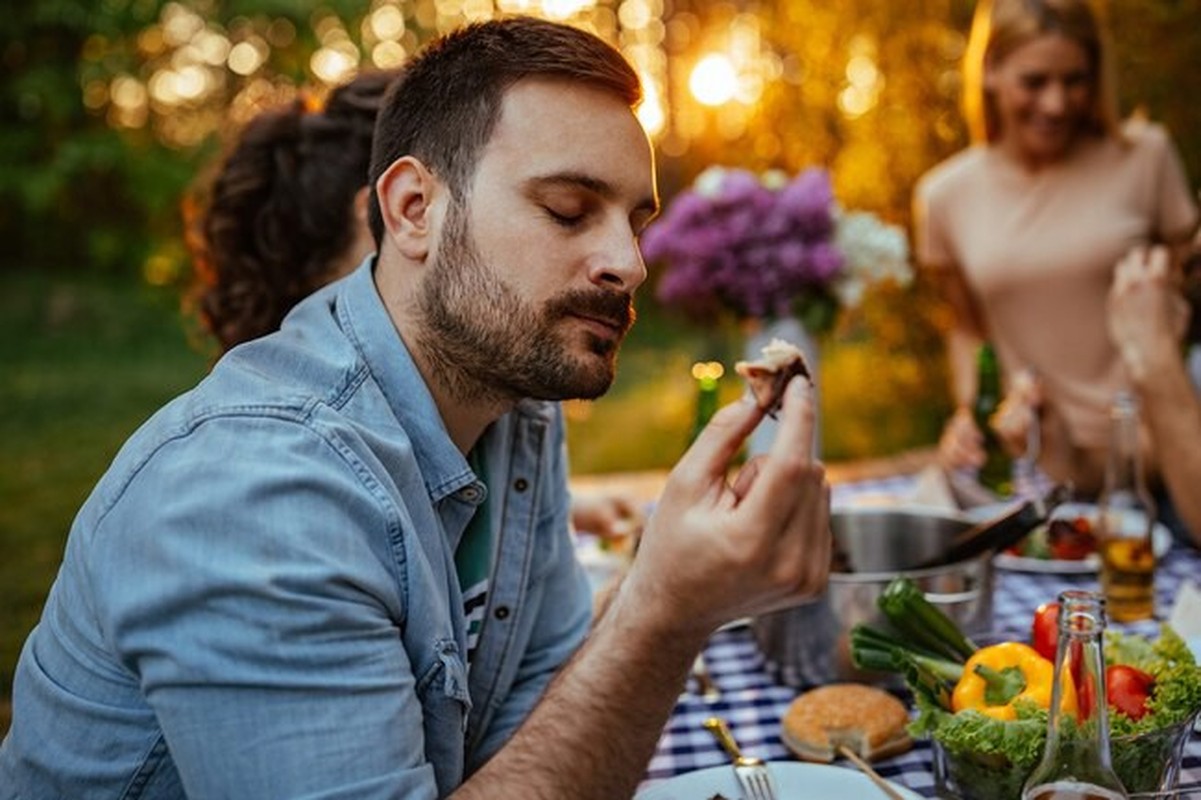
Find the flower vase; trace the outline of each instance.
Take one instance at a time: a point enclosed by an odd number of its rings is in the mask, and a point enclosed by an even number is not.
[[[804,355],[814,383],[814,395],[816,399],[820,369],[818,341],[794,316],[763,319],[752,319],[748,326],[744,359],[755,360],[761,357],[761,351],[772,339],[779,338],[797,346]],[[752,433],[748,441],[748,457],[768,452],[774,439],[778,425],[776,420],[769,416],[763,419]],[[820,457],[820,420],[814,428],[814,458]]]

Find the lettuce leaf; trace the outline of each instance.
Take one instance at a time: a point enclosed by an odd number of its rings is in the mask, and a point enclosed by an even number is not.
[[[1107,664],[1126,664],[1143,670],[1156,679],[1147,707],[1149,712],[1138,722],[1110,708],[1110,723],[1111,737],[1132,736],[1173,726],[1192,718],[1201,710],[1201,670],[1187,644],[1167,623],[1161,625],[1159,637],[1153,642],[1142,636],[1107,630],[1105,643]]]

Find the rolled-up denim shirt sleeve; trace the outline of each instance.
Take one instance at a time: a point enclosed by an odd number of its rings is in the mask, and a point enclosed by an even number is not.
[[[294,422],[259,416],[200,423],[184,444],[166,442],[131,479],[94,529],[92,573],[100,627],[124,665],[135,674],[159,723],[188,797],[278,798],[434,798],[438,793],[433,770],[424,756],[422,716],[414,672],[400,634],[405,612],[388,550],[400,541],[388,527],[403,522],[403,509],[388,509],[331,441]],[[230,469],[218,456],[237,440],[238,469]],[[257,452],[262,464],[243,462]]]

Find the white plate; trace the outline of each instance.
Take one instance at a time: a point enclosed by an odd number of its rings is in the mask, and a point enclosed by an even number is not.
[[[854,769],[820,764],[784,761],[768,763],[780,798],[841,798],[852,799],[884,797],[883,793],[863,774]],[[719,793],[729,800],[740,800],[744,796],[739,788],[732,766],[718,766],[687,773],[652,785],[637,794],[634,800],[708,800]],[[890,781],[890,785],[907,800],[922,800],[921,796],[904,787]]]
[[[1062,574],[1084,574],[1095,573],[1100,567],[1100,557],[1095,553],[1078,560],[1032,558],[1005,553],[999,553],[994,560],[994,564],[999,568],[1017,571]],[[1099,507],[1090,503],[1065,503],[1055,509],[1052,518],[1065,518],[1086,517],[1095,526]],[[1173,538],[1171,533],[1162,523],[1156,522],[1152,528],[1153,550],[1157,559],[1162,557],[1171,549]]]

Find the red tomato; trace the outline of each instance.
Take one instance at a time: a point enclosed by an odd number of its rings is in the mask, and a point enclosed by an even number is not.
[[[1106,670],[1106,686],[1108,705],[1135,720],[1141,719],[1147,712],[1146,703],[1150,697],[1154,680],[1151,675],[1128,665],[1111,665]]]
[[[1056,655],[1058,632],[1059,604],[1055,602],[1041,604],[1036,611],[1033,620],[1031,638],[1032,647],[1043,657],[1054,662]]]

